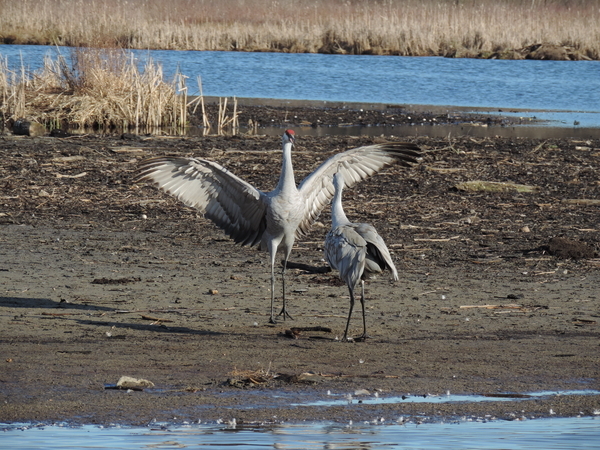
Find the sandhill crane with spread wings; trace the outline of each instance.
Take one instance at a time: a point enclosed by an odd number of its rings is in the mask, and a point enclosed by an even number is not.
[[[413,143],[390,142],[359,147],[331,156],[296,187],[292,163],[292,147],[295,142],[294,130],[286,130],[283,135],[283,157],[282,168],[278,184],[272,192],[263,192],[233,174],[224,167],[212,161],[196,158],[172,157],[156,157],[141,162],[137,180],[150,180],[168,194],[173,195],[188,206],[196,208],[237,243],[252,246],[260,244],[260,249],[269,251],[271,272],[271,307],[270,322],[275,323],[274,311],[275,261],[278,250],[282,251],[284,258],[282,273],[282,309],[279,315],[288,316],[285,293],[285,273],[288,260],[296,238],[305,235],[320,213],[333,197],[333,175],[340,170],[345,185],[350,187],[374,174],[383,168],[396,162],[406,166],[417,161],[420,155],[420,148]]]
[[[343,172],[334,174],[335,193],[332,203],[332,227],[325,240],[324,250],[326,259],[330,266],[339,271],[339,276],[348,286],[350,297],[350,306],[343,340],[347,341],[350,321],[355,302],[354,292],[359,280],[361,284],[361,298],[363,325],[363,334],[355,340],[363,340],[367,338],[365,310],[364,280],[369,274],[381,272],[386,269],[390,270],[395,281],[399,280],[397,272],[388,249],[383,239],[372,225],[364,223],[354,223],[350,222],[344,212],[342,205],[342,192],[345,184]]]

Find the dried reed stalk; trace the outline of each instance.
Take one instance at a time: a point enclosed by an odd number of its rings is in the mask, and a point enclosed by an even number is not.
[[[216,127],[217,135],[224,135],[229,128],[233,136],[239,132],[239,121],[237,105],[237,98],[233,97],[234,104],[233,111],[231,118],[227,116],[227,106],[228,98],[219,98]],[[203,125],[203,135],[209,135],[212,129],[211,119],[206,107],[204,99],[201,77],[199,76],[197,79],[199,90],[199,94],[198,98],[190,103],[191,106],[194,102],[201,105]]]
[[[210,121],[207,114],[204,101],[203,90],[202,85],[201,78],[199,75],[198,80],[198,85],[200,90],[200,94],[199,98],[200,98],[202,112],[203,122],[203,127],[206,129],[210,129]]]
[[[228,98],[219,98],[219,104],[218,121],[217,126],[218,134],[224,134],[224,130],[228,127],[230,127],[232,131],[232,134],[237,134],[239,126],[238,114],[237,107],[237,99],[235,96],[233,100],[234,101],[233,112],[231,118],[227,114],[227,106]]]
[[[165,81],[161,66],[149,59],[143,71],[139,70],[133,56],[126,52],[114,49],[87,49],[75,48],[69,61],[60,53],[56,59],[46,57],[42,68],[31,76],[26,74],[23,63],[20,74],[9,72],[6,62],[0,64],[0,89],[2,101],[0,108],[6,120],[25,118],[55,127],[59,124],[66,123],[80,127],[132,129],[138,132],[154,128],[168,127],[173,130],[182,129],[187,123],[187,89],[184,76],[178,72],[170,83]]]
[[[3,120],[8,120],[13,117],[24,117],[25,112],[27,84],[18,82],[21,79],[26,75],[22,64],[20,74],[14,71],[9,70],[7,60],[0,58],[0,112]]]

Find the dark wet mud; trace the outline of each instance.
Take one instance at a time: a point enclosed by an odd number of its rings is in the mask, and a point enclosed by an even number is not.
[[[29,421],[142,424],[151,421],[235,419],[239,421],[370,420],[378,416],[421,415],[431,417],[486,415],[509,419],[555,415],[594,415],[600,410],[599,395],[571,395],[492,402],[449,404],[352,404],[340,406],[292,406],[364,389],[382,396],[437,394],[487,394],[600,389],[599,227],[598,218],[600,141],[575,138],[545,139],[498,137],[409,138],[427,151],[422,163],[412,168],[391,167],[343,194],[348,218],[373,224],[389,245],[401,277],[396,284],[385,274],[367,283],[367,323],[371,338],[361,343],[341,343],[348,305],[347,290],[334,273],[293,269],[288,272],[289,308],[294,319],[269,325],[269,269],[266,253],[238,246],[197,213],[146,184],[133,183],[134,167],[144,158],[162,155],[195,155],[219,162],[264,191],[274,188],[280,168],[280,138],[265,136],[205,137],[144,136],[139,139],[123,139],[119,136],[24,137],[0,135],[1,166],[0,239],[0,422]],[[303,136],[300,129],[294,159],[297,182],[335,152],[381,140],[375,137]],[[297,242],[291,261],[324,268],[322,241],[331,221],[325,210],[309,236]],[[155,386],[142,391],[106,390],[123,375],[150,380]],[[360,314],[352,316],[351,334],[361,332]],[[287,329],[309,327],[328,331],[302,331],[293,339]],[[494,189],[484,189],[472,181],[494,182]]]

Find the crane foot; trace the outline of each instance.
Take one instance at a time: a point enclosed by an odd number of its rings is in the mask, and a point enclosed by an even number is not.
[[[367,340],[367,338],[370,338],[370,336],[365,333],[363,333],[363,334],[355,338],[354,339],[355,342],[363,342]]]
[[[282,308],[282,309],[277,316],[277,317],[282,316],[284,321],[288,318],[292,320],[294,320],[292,316],[288,313],[286,307]]]

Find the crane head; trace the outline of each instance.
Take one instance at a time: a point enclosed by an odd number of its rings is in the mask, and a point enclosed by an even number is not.
[[[336,190],[341,191],[345,186],[345,181],[343,176],[340,172],[336,172],[333,177],[333,184]]]
[[[283,144],[289,143],[294,144],[295,142],[295,133],[293,130],[289,129],[285,131],[283,135]]]

